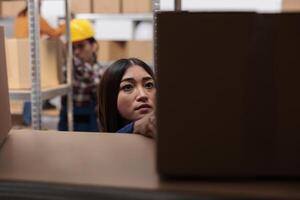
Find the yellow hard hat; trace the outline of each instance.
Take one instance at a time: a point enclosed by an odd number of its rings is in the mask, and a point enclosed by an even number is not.
[[[81,41],[89,38],[94,37],[95,33],[95,32],[91,23],[90,22],[90,21],[83,19],[73,19],[70,24],[71,34],[71,41],[74,42]]]

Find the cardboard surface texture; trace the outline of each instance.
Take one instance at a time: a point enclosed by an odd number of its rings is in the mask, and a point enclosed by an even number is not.
[[[28,39],[6,39],[6,54],[8,70],[9,84],[9,88],[14,89],[27,89],[31,88],[31,79],[29,55],[29,48]],[[41,60],[40,58],[41,76],[41,88],[52,87],[57,86],[60,82],[62,75],[62,69],[61,71],[62,63],[61,53],[62,51],[62,45],[60,40],[53,39],[49,40],[40,40],[40,52]]]
[[[125,13],[148,13],[152,12],[152,1],[150,0],[122,0],[122,12]]]
[[[282,12],[293,12],[300,11],[300,1],[298,0],[282,0]]]
[[[299,91],[300,83],[300,59],[299,54],[300,38],[299,13],[270,14],[246,13],[216,13],[160,12],[157,19],[157,60],[156,67],[159,81],[157,117],[158,129],[158,168],[161,176],[183,177],[300,177],[300,162],[298,154],[300,150],[300,95]]]
[[[98,60],[101,62],[110,62],[118,59],[123,58],[126,56],[126,51],[125,42],[109,41],[98,41],[99,48],[98,55]]]
[[[201,199],[209,194],[211,198],[215,196],[219,198],[223,197],[238,199],[244,199],[247,197],[257,199],[299,199],[300,195],[300,185],[294,181],[263,181],[254,179],[249,181],[245,180],[202,180],[204,179],[190,181],[180,180],[167,180],[159,178],[155,167],[155,153],[156,141],[137,134],[132,134],[100,133],[102,134],[88,133],[62,132],[54,131],[12,130],[7,140],[0,151],[0,177],[1,183],[9,181],[9,188],[16,194],[17,191],[13,183],[35,182],[38,184],[46,183],[53,184],[54,188],[60,184],[68,184],[67,192],[76,192],[72,194],[78,195],[75,190],[72,190],[72,186],[76,185],[79,187],[94,186],[86,194],[92,195],[94,190],[101,194],[101,188],[105,191],[102,199],[119,199],[123,197],[118,191],[127,194],[134,189],[139,191],[133,197],[140,197],[143,199],[174,199],[165,197],[159,198],[145,198],[141,195],[140,191],[148,191],[152,194],[162,191],[169,192],[176,195],[176,199]],[[199,195],[199,198],[178,198],[181,192],[187,194]],[[42,194],[43,198],[51,193],[51,188],[43,187],[45,192],[37,194]],[[27,197],[29,193],[35,193],[35,188],[30,186],[25,189]],[[109,195],[109,191],[113,188],[117,189],[115,195]],[[65,199],[65,193],[60,192],[57,196]],[[7,194],[2,187],[2,193]],[[95,186],[100,187],[95,190]],[[132,199],[132,196],[127,199]]]
[[[96,13],[120,13],[121,11],[121,0],[93,0],[93,12]]]
[[[135,134],[114,134],[103,133],[99,134],[91,133],[62,132],[54,131],[36,131],[30,130],[24,131],[17,131],[13,130],[0,152],[0,180],[7,179],[54,182],[57,183],[67,183],[106,186],[138,188],[156,188],[158,178],[154,166],[154,140]],[[127,163],[125,166],[120,163]]]
[[[126,42],[112,41],[99,40],[98,42],[99,46],[99,50],[97,55],[100,62],[110,62],[118,59],[123,58],[135,57],[140,59],[147,63],[152,63],[153,55],[153,42],[151,41],[130,41]]]
[[[147,63],[153,62],[153,42],[151,41],[128,41],[126,44],[127,57],[135,57],[140,59]]]
[[[1,1],[0,4],[1,12],[1,16],[6,17],[16,17],[20,11],[24,9],[26,6],[26,1]],[[2,9],[1,7],[2,5]]]
[[[79,0],[71,0],[70,3],[71,12],[76,13],[74,14],[85,13],[91,13],[92,11],[92,0],[83,0],[85,1]]]
[[[10,108],[9,103],[8,84],[6,68],[6,64],[5,47],[4,31],[3,27],[0,27],[0,119],[1,123],[0,128],[0,150],[2,145],[11,127]]]

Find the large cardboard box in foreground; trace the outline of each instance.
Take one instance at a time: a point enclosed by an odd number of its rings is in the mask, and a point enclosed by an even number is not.
[[[106,41],[102,40],[104,41],[98,41],[99,48],[98,53],[98,60],[101,62],[110,62],[114,61],[118,59],[125,58],[126,56],[126,46],[125,42],[113,41]]]
[[[1,16],[8,17],[13,17],[17,16],[20,11],[26,7],[26,1],[2,1],[1,3],[0,1],[1,6],[0,4],[1,12]]]
[[[9,105],[8,90],[6,67],[5,51],[4,32],[4,28],[0,26],[0,119],[1,123],[0,128],[0,148],[9,131],[11,127],[11,122]]]
[[[126,53],[127,57],[135,57],[140,59],[147,63],[152,63],[153,61],[153,42],[151,41],[128,41],[126,45]]]
[[[9,88],[14,89],[27,89],[31,88],[31,77],[29,45],[28,39],[17,39],[6,39],[6,56],[7,60],[8,76]],[[43,88],[48,87],[52,87],[58,85],[61,77],[62,55],[62,41],[55,39],[49,40],[40,40],[40,53],[41,85]]]
[[[200,12],[158,12],[157,17],[156,57],[155,64],[159,88],[157,99],[157,125],[158,129],[157,148],[157,160],[158,172],[162,177],[181,178],[236,178],[275,179],[300,177],[300,162],[299,158],[300,146],[300,95],[299,91],[300,83],[300,59],[299,55],[300,39],[300,13],[276,13],[220,12],[216,13]]]
[[[121,11],[121,0],[93,0],[93,12],[96,13],[120,13]]]
[[[150,0],[122,0],[122,12],[125,13],[148,13],[152,12],[152,1]]]

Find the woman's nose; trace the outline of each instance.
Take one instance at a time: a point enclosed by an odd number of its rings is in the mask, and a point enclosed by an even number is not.
[[[144,88],[142,87],[138,87],[138,91],[137,98],[138,101],[146,101],[148,98],[147,94]]]

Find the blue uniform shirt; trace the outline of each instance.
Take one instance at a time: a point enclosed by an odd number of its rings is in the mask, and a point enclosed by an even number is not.
[[[117,133],[133,133],[134,123],[135,122],[132,122],[128,124],[122,128],[117,131]]]

